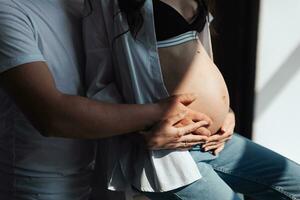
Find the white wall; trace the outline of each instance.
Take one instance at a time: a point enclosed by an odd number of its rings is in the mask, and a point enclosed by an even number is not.
[[[300,163],[300,0],[261,0],[260,22],[259,29],[258,54],[257,66],[256,97],[254,133],[254,139],[255,141]]]

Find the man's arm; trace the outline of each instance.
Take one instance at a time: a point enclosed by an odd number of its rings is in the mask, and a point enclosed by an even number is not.
[[[59,137],[76,138],[101,138],[143,129],[147,126],[149,126],[156,122],[160,117],[159,109],[157,109],[155,104],[143,105],[136,105],[114,104],[93,101],[83,97],[66,95],[57,90],[52,76],[47,66],[44,62],[35,62],[19,66],[0,75],[0,81],[1,85],[10,96],[15,100],[17,104],[32,123],[43,135]]]
[[[196,99],[193,95],[183,95],[162,101],[156,104],[139,105],[117,104],[113,104],[95,101],[79,96],[73,96],[64,94],[57,90],[52,76],[47,66],[44,62],[33,62],[31,63],[18,66],[5,72],[0,75],[0,84],[4,89],[8,93],[31,122],[43,135],[56,137],[75,138],[83,138],[88,139],[108,137],[142,130],[160,121],[182,113],[187,113],[184,115],[196,121],[204,120],[210,122],[211,120],[205,115],[191,110],[183,104],[188,105]],[[202,123],[198,124],[185,128],[175,128],[171,132],[175,136],[169,136],[170,132],[161,134],[154,137],[154,139],[165,140],[165,137],[171,137],[175,140],[188,133],[196,127],[206,125]],[[195,136],[191,140],[197,140],[200,138]]]
[[[42,134],[50,136],[73,138],[101,138],[141,130],[160,120],[186,111],[187,117],[194,118],[196,122],[207,118],[203,114],[194,112],[182,104],[191,103],[196,97],[185,95],[168,99],[152,105],[123,105],[106,103],[93,101],[86,98],[64,94],[57,90],[52,76],[45,61],[46,60],[40,51],[33,26],[30,19],[26,13],[12,2],[1,2],[0,14],[0,87],[4,89],[12,98],[30,121]],[[151,140],[160,141],[159,146],[163,148],[168,141],[172,140],[177,140],[179,135],[190,133],[193,127],[184,128],[171,128],[169,132],[164,130],[171,127],[170,123],[162,123],[162,127],[168,127],[160,129],[160,134],[152,134]],[[102,62],[98,62],[98,66],[102,68],[107,61]],[[97,46],[94,48],[106,48],[108,44],[104,43],[104,46]],[[191,140],[191,138],[180,137],[183,139],[187,139]],[[97,25],[98,19],[96,16],[95,22]],[[193,140],[199,140],[197,138],[193,137]],[[100,28],[99,32],[104,32]],[[107,41],[104,36],[103,41]],[[104,81],[104,86],[108,82]]]

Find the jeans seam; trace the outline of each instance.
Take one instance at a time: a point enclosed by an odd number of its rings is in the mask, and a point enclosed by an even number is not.
[[[217,167],[214,165],[211,166],[216,170],[224,173],[229,174],[232,176],[238,177],[246,180],[258,183],[268,187],[275,191],[280,193],[292,199],[292,200],[296,200],[298,199],[288,192],[284,190],[280,187],[274,186],[269,186],[268,183],[267,183],[256,178],[255,178],[238,173],[232,173],[232,170],[228,170],[224,168],[220,167]]]

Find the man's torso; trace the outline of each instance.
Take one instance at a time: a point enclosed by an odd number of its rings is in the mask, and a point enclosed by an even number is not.
[[[46,138],[41,136],[39,132],[35,130],[9,97],[0,88],[0,176],[5,177],[0,179],[0,191],[21,191],[25,193],[34,193],[39,194],[54,193],[58,194],[72,191],[76,188],[76,184],[82,188],[89,184],[88,182],[94,158],[94,142],[85,140]],[[74,95],[84,95],[81,77],[83,62],[83,52],[81,34],[81,23],[83,0],[70,1],[66,0],[0,0],[0,13],[6,7],[10,7],[23,13],[27,16],[31,24],[38,47],[42,54],[54,78],[57,88],[64,93]],[[11,13],[16,15],[19,13]],[[73,184],[73,188],[69,187]]]

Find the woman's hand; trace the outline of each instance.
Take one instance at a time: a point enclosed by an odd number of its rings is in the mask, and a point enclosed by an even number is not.
[[[233,111],[231,110],[230,110],[225,119],[223,124],[221,128],[216,134],[209,137],[208,138],[207,143],[202,146],[204,149],[204,151],[213,151],[213,155],[217,155],[224,149],[225,145],[226,142],[231,139],[234,132],[235,122],[235,116]]]
[[[198,144],[202,143],[208,139],[208,137],[203,135],[195,135],[191,133],[193,132],[201,127],[209,125],[207,121],[201,121],[195,122],[185,126],[175,126],[187,116],[187,112],[184,112],[164,120],[159,123],[153,128],[149,131],[144,133],[147,144],[149,148],[153,150],[164,149],[174,149],[187,150]]]
[[[210,125],[212,121],[209,117],[202,113],[200,113],[188,108],[187,106],[196,100],[197,96],[190,94],[183,95],[176,95],[161,101],[157,103],[158,108],[162,113],[162,120],[153,128],[145,134],[146,141],[150,149],[188,149],[200,143],[204,143],[207,138],[206,134],[194,134],[192,133],[198,130],[201,130],[202,127],[206,127]]]

